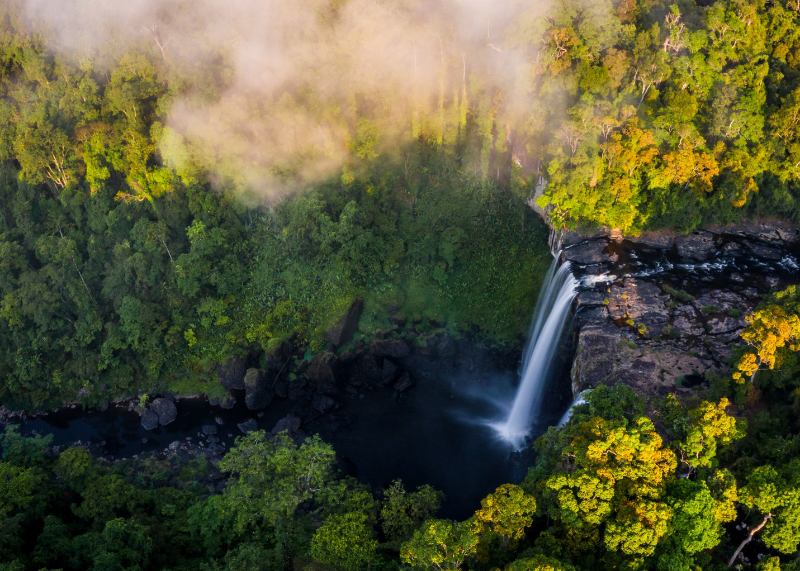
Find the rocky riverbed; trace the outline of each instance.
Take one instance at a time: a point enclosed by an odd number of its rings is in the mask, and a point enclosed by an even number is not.
[[[576,347],[571,376],[574,393],[604,383],[623,382],[633,387],[638,393],[650,398],[663,396],[671,392],[687,395],[709,385],[710,372],[723,372],[746,324],[744,317],[755,309],[764,294],[796,282],[800,274],[800,234],[795,226],[782,223],[759,224],[755,223],[680,236],[652,234],[633,239],[600,235],[584,238],[577,235],[565,235],[561,257],[570,261],[584,285],[576,300],[575,327]]]

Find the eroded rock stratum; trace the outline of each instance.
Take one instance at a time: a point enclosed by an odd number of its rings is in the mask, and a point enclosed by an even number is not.
[[[709,385],[710,372],[724,372],[746,324],[745,316],[756,308],[763,294],[785,286],[797,275],[800,244],[796,231],[784,225],[771,229],[765,225],[751,225],[726,232],[700,232],[684,237],[644,236],[641,241],[613,240],[603,235],[569,245],[570,236],[561,256],[570,262],[583,285],[576,299],[575,328],[575,353],[571,375],[574,393],[602,384],[626,383],[646,398],[657,398],[672,392],[687,395]]]

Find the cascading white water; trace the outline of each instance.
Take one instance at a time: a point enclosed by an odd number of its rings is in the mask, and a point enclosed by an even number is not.
[[[524,352],[521,380],[512,408],[505,422],[495,426],[502,438],[516,447],[521,447],[530,430],[532,414],[539,410],[543,393],[560,338],[579,284],[572,274],[569,261],[558,267],[560,255],[557,254],[548,272],[533,316],[529,339]]]
[[[586,389],[575,396],[570,406],[565,412],[562,416],[557,426],[559,428],[563,427],[569,421],[572,416],[574,408],[578,406],[587,402],[585,398],[591,391],[593,389]]]

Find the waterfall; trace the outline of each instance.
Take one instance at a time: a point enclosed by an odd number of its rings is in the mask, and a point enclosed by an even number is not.
[[[571,273],[569,261],[558,267],[560,255],[556,255],[546,277],[534,312],[529,337],[523,357],[521,380],[513,405],[506,421],[495,426],[502,438],[517,447],[521,446],[530,430],[532,415],[538,412],[548,376],[557,351],[560,338],[570,310],[571,304],[577,292],[578,282]]]
[[[587,389],[577,394],[570,406],[565,412],[559,422],[557,426],[561,428],[571,419],[574,408],[578,406],[587,402],[585,396],[591,392],[591,389]]]

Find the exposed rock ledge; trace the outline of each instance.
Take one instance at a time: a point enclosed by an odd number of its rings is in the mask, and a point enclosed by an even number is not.
[[[617,273],[612,281],[580,293],[576,300],[575,354],[571,376],[574,393],[602,384],[626,383],[648,399],[661,397],[671,392],[687,396],[709,385],[707,373],[713,371],[723,372],[746,323],[743,317],[751,312],[770,289],[783,287],[792,281],[791,264],[785,272],[766,276],[757,269],[751,273],[728,270],[722,276],[711,266],[731,257],[748,258],[778,264],[788,255],[797,260],[800,249],[800,234],[795,226],[783,223],[769,225],[753,223],[691,234],[687,236],[649,235],[630,241],[615,241],[604,235],[585,237],[578,243],[578,235],[567,235],[562,243],[571,244],[562,251],[563,259],[571,261],[579,275]],[[632,263],[648,255],[695,265],[695,272],[672,272],[634,277],[635,271],[619,272],[625,263]]]

